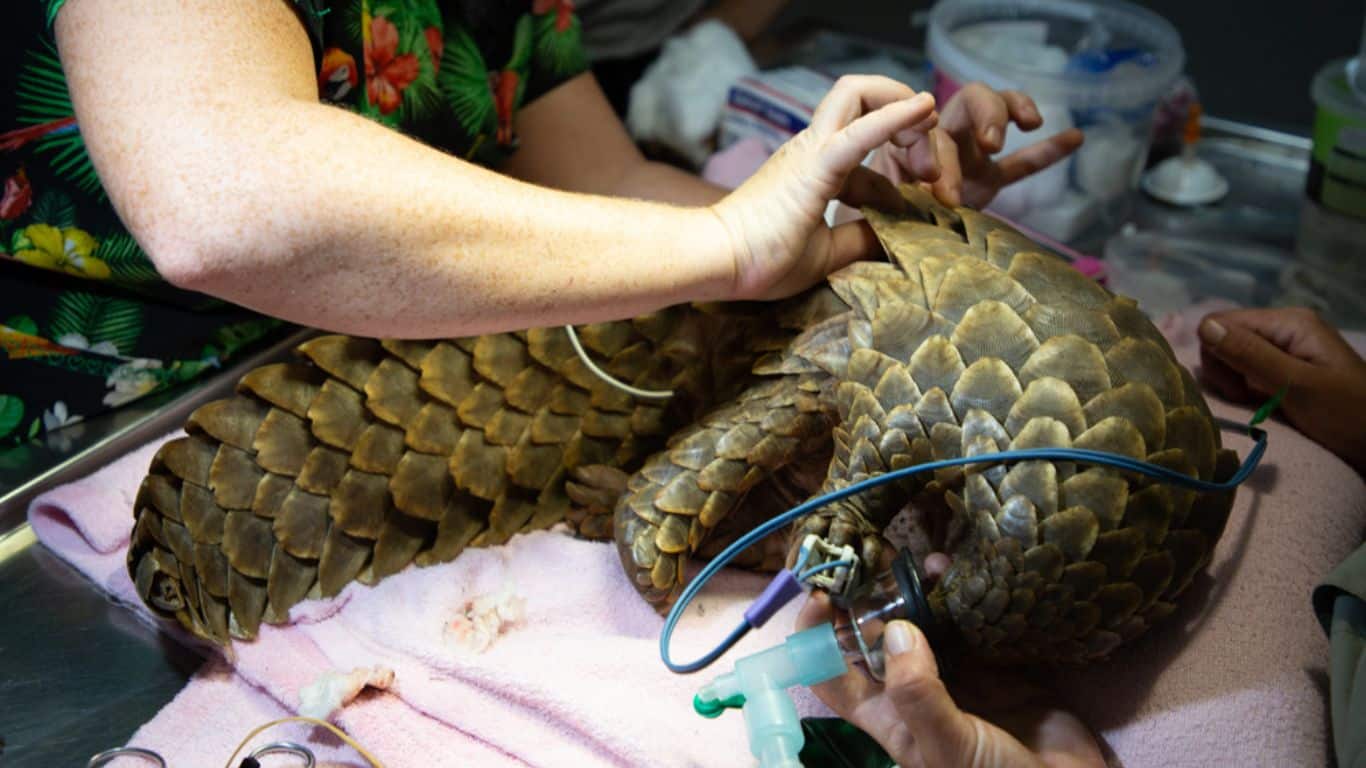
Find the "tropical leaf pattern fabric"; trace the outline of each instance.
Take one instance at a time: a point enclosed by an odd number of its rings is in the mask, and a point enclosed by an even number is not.
[[[79,423],[82,419],[196,378],[247,349],[289,330],[282,322],[167,284],[112,210],[83,142],[51,30],[65,0],[19,0],[8,12],[0,38],[0,128],[0,449]],[[572,0],[485,1],[463,0],[282,0],[292,3],[313,45],[320,100],[350,110],[458,156],[495,168],[518,148],[515,114],[523,105],[587,70]]]

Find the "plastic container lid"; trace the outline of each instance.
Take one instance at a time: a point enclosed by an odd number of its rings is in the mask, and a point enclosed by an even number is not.
[[[1156,102],[1181,71],[1185,58],[1178,31],[1161,16],[1123,0],[941,0],[931,13],[926,51],[934,66],[961,85],[979,80],[996,89],[1011,88],[1023,90],[1035,99],[1067,103],[1071,107],[1139,108]],[[970,25],[986,23],[1015,23],[1018,28],[1031,22],[1044,28],[1044,38],[1035,41],[1064,49],[1070,57],[1065,71],[1056,74],[1040,70],[1039,63],[1002,56],[997,52],[969,52],[953,36]]]
[[[1358,59],[1345,58],[1335,60],[1320,68],[1312,81],[1311,94],[1316,106],[1340,115],[1353,117],[1359,120],[1366,120],[1366,101],[1359,97],[1351,85],[1350,75],[1361,65]]]
[[[1229,190],[1229,185],[1211,164],[1197,157],[1184,155],[1167,158],[1143,176],[1142,183],[1144,190],[1157,199],[1177,206],[1195,206],[1213,203],[1223,198]]]

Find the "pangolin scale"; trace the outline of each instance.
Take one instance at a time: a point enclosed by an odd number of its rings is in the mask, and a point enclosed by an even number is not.
[[[790,502],[896,468],[939,459],[1029,447],[1078,447],[1122,453],[1206,480],[1229,478],[1237,468],[1192,377],[1133,300],[1115,296],[1006,224],[967,208],[947,209],[917,187],[904,186],[904,211],[865,211],[889,258],[847,266],[818,288],[783,303],[678,306],[645,317],[580,327],[583,344],[609,373],[638,387],[676,390],[668,402],[636,400],[597,378],[576,355],[562,327],[420,343],[322,335],[299,346],[297,361],[260,367],[241,378],[235,397],[204,405],[189,418],[185,435],[160,449],[138,493],[128,567],[141,597],[159,614],[216,643],[253,638],[262,623],[283,622],[299,600],[333,597],[355,579],[369,584],[408,567],[450,561],[466,547],[502,544],[515,534],[568,520],[582,536],[615,539],[627,575],[647,600],[666,607],[680,592],[689,557],[706,555]],[[885,562],[887,525],[910,501],[914,549],[947,551],[953,563],[929,599],[971,653],[1000,661],[1082,661],[1104,657],[1174,609],[1174,601],[1207,561],[1229,514],[1233,493],[1199,494],[1102,467],[1030,461],[947,470],[861,495],[800,521],[786,537],[750,553],[747,566],[778,568],[805,532],[856,546],[867,560]]]

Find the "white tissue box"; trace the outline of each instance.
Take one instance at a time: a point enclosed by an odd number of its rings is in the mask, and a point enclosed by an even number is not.
[[[761,72],[740,78],[730,89],[722,116],[718,141],[719,148],[723,149],[738,141],[748,138],[757,138],[773,151],[809,125],[815,108],[834,85],[834,78],[803,66]]]

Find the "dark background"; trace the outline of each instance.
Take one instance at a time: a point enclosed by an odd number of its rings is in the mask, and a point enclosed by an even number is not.
[[[1180,33],[1187,57],[1186,70],[1195,83],[1207,114],[1307,135],[1314,112],[1308,89],[1315,71],[1330,60],[1355,55],[1361,39],[1366,0],[1350,0],[1134,0],[1170,21]],[[789,28],[814,20],[847,32],[922,49],[924,31],[911,28],[911,13],[931,7],[931,0],[793,0],[779,19],[778,28]]]

